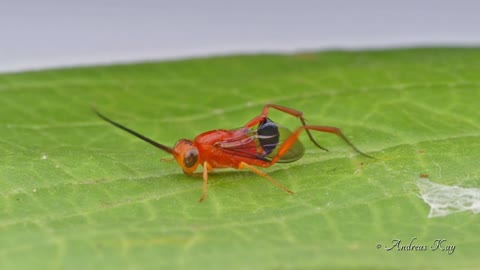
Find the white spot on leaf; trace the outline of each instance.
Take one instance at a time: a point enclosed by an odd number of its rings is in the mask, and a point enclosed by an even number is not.
[[[445,216],[453,213],[465,211],[471,211],[476,214],[480,212],[480,188],[465,188],[454,185],[454,186],[443,185],[432,182],[428,178],[423,178],[417,181],[417,185],[420,190],[420,197],[431,207],[430,212],[428,217],[432,218],[433,217]]]

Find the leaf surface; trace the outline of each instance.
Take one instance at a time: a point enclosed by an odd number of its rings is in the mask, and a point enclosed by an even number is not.
[[[480,242],[480,217],[467,211],[440,218],[428,218],[429,208],[419,197],[416,182],[421,174],[427,174],[432,182],[476,188],[480,185],[480,49],[426,48],[380,51],[343,52],[339,51],[283,55],[230,56],[167,62],[53,70],[0,75],[0,269],[156,269],[160,267],[194,269],[300,269],[338,268],[342,269],[479,268],[477,255]],[[334,135],[315,133],[315,138],[331,152],[318,150],[304,134],[301,139],[306,148],[305,157],[294,163],[276,165],[264,171],[296,193],[289,195],[249,171],[218,170],[210,174],[208,198],[202,203],[198,203],[202,190],[201,178],[185,176],[175,162],[163,162],[168,155],[102,121],[89,110],[92,105],[116,121],[169,146],[182,138],[193,138],[200,133],[217,128],[237,128],[259,114],[265,103],[275,103],[301,110],[310,124],[340,127],[349,139],[360,149],[377,159],[362,158]],[[452,255],[439,251],[385,251],[398,238],[405,246],[416,237],[413,244],[431,246],[435,239],[445,239],[457,248]],[[293,129],[299,125],[299,120],[272,110],[271,119]]]

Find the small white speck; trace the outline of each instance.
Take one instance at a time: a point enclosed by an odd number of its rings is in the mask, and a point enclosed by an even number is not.
[[[224,113],[224,110],[222,109],[215,109],[214,111],[213,109],[213,114],[220,115]]]
[[[48,159],[47,155],[43,154],[41,158],[43,160],[44,160]]]
[[[34,193],[38,191],[37,190],[36,188],[32,190]]]

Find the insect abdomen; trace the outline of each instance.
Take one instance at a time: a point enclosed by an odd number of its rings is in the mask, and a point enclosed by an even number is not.
[[[278,144],[280,139],[280,135],[278,127],[274,122],[267,118],[264,118],[266,119],[259,124],[257,134],[258,132],[258,137],[260,144],[264,151],[266,155],[270,154],[273,150],[274,151]]]

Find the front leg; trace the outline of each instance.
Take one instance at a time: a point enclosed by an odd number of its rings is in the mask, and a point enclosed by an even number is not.
[[[208,181],[208,171],[213,171],[213,169],[211,165],[206,161],[205,161],[203,165],[203,194],[201,198],[200,197],[199,202],[203,202],[207,195]]]

